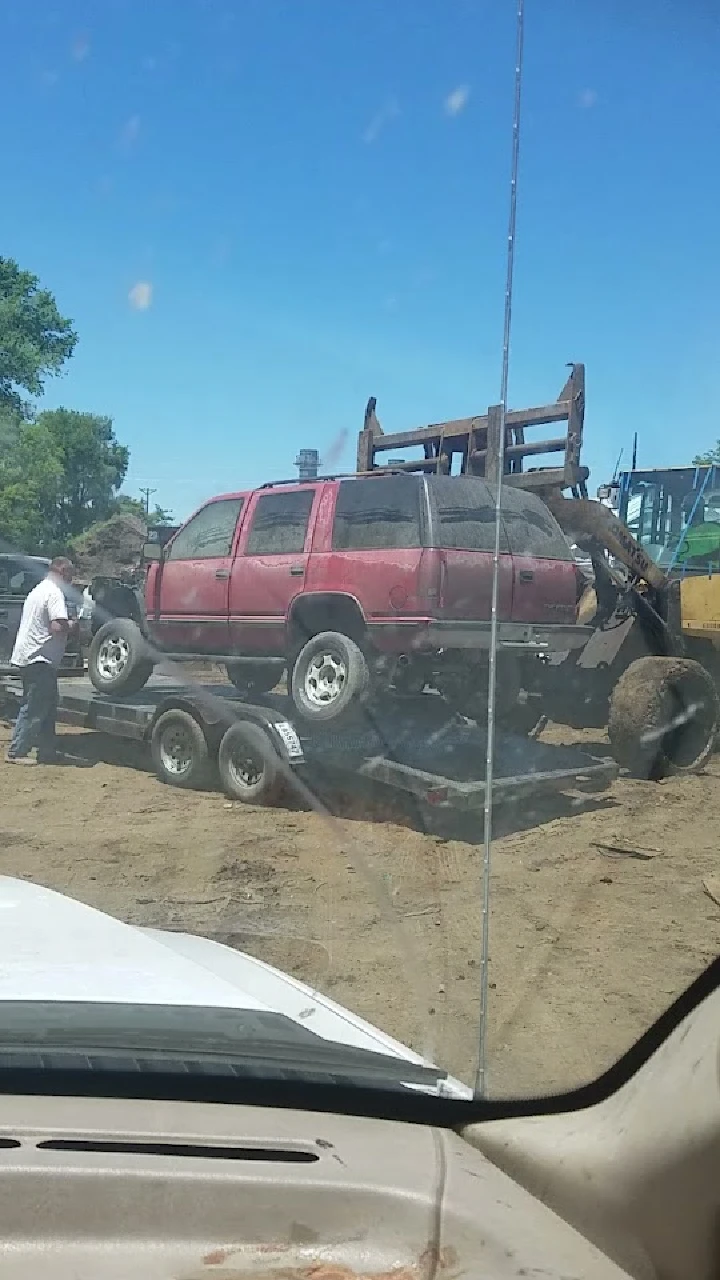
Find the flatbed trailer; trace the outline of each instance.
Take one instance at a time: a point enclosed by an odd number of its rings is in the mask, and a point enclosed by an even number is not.
[[[61,679],[58,721],[147,745],[160,780],[183,788],[203,785],[219,774],[222,789],[233,799],[254,803],[272,803],[285,789],[315,795],[325,786],[369,783],[402,792],[431,809],[482,810],[485,799],[485,730],[449,709],[441,698],[428,694],[386,700],[381,708],[368,708],[360,723],[343,728],[311,729],[294,721],[292,704],[286,695],[274,693],[250,702],[228,684],[186,685],[158,675],[138,694],[124,698],[98,694],[87,680]],[[497,733],[493,784],[495,801],[516,800],[534,793],[571,789],[604,790],[618,774],[614,760],[595,758],[578,747],[547,744],[515,734]],[[0,674],[0,691],[11,704],[20,698],[20,681],[7,670]]]

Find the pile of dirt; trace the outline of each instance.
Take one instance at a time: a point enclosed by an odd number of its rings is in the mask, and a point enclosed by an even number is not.
[[[76,571],[76,579],[81,582],[89,582],[96,576],[119,577],[136,566],[146,539],[146,525],[142,519],[133,515],[119,514],[102,523],[98,524],[74,541],[72,550]]]

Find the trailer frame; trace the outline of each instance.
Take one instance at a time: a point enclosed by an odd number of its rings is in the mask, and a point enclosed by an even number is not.
[[[190,717],[200,727],[207,749],[207,765],[221,764],[223,742],[230,729],[246,743],[248,736],[235,726],[251,726],[250,739],[265,757],[266,782],[251,788],[229,784],[227,772],[220,769],[222,787],[231,799],[267,804],[295,782],[306,795],[324,783],[346,785],[351,778],[402,793],[431,810],[483,811],[486,780],[475,775],[471,761],[484,762],[483,729],[458,713],[451,713],[442,699],[429,693],[396,698],[381,711],[368,709],[361,729],[312,729],[293,723],[291,701],[285,694],[269,694],[251,703],[230,685],[181,685],[161,675],[153,678],[141,693],[123,698],[100,694],[75,679],[60,679],[58,722],[143,744],[151,749],[157,775],[174,786],[193,786],[195,780],[167,773],[152,746],[158,723],[170,713]],[[560,747],[515,735],[499,734],[500,764],[493,783],[497,800],[524,798],[534,793],[569,789],[604,790],[619,773],[613,759],[599,759],[575,747]],[[22,692],[16,672],[0,671],[0,692],[6,701],[17,703]]]

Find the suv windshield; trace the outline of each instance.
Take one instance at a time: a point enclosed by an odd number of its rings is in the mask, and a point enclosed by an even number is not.
[[[5,13],[3,235],[0,256],[0,1063],[97,1075],[122,1060],[135,1073],[211,1078],[314,1080],[362,1093],[432,1094],[438,1105],[569,1089],[594,1079],[622,1056],[716,955],[720,938],[716,834],[720,803],[720,448],[715,427],[718,252],[714,227],[720,34],[712,6],[575,5],[566,0],[482,3],[196,0],[26,6],[10,0]]]

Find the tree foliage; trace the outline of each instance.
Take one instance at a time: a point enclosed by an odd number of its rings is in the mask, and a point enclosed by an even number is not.
[[[14,437],[0,455],[0,531],[4,541],[25,550],[49,554],[65,549],[72,539],[111,514],[128,465],[129,451],[116,440],[111,418],[62,408],[40,413],[35,421],[20,424]]]
[[[121,493],[113,501],[111,513],[136,515],[150,526],[154,525],[173,524],[174,520],[173,513],[168,509],[162,507],[157,504],[147,513],[145,504],[140,498],[135,498],[128,494]]]
[[[95,521],[106,519],[111,514],[113,500],[125,477],[129,460],[129,450],[117,442],[110,417],[61,408],[39,414],[35,425],[47,432],[52,449],[60,464],[61,476],[52,510],[46,513],[54,541],[63,543],[83,532]]]
[[[41,288],[38,278],[29,272],[23,271],[13,259],[0,257],[0,409],[26,417],[30,408],[22,395],[23,391],[35,396],[43,394],[46,377],[58,374],[74,350],[77,340],[71,321],[60,315],[53,294]]]
[[[720,465],[720,440],[718,440],[714,448],[709,450],[704,453],[695,456],[692,460],[692,465],[709,465],[713,464]]]
[[[43,411],[36,415],[22,394],[41,395],[48,376],[58,374],[75,349],[77,338],[71,322],[60,315],[53,294],[41,288],[37,277],[20,269],[15,260],[0,257],[0,540],[5,547],[32,553],[54,554],[66,550],[92,526],[120,514],[135,515],[144,523],[172,523],[171,514],[158,506],[147,516],[142,501],[119,492],[128,468],[129,450],[117,441],[111,417],[62,408]]]

